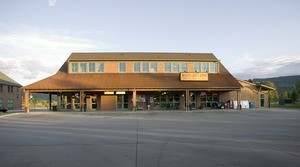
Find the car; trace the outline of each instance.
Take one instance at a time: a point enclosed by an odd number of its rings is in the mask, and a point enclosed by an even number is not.
[[[3,107],[0,107],[0,112],[4,112],[3,113],[7,112],[7,108]]]

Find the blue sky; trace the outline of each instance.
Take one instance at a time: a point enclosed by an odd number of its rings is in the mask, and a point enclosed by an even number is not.
[[[0,0],[0,70],[23,85],[29,84],[54,74],[72,52],[132,51],[138,52],[207,52],[215,54],[234,76],[242,79],[274,77],[288,75],[300,75],[300,1],[296,0],[158,0],[44,0]]]

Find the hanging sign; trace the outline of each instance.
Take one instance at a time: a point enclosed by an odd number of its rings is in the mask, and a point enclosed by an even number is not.
[[[183,72],[181,73],[180,74],[180,81],[208,81],[208,73],[202,73],[192,72],[186,73],[188,72]]]

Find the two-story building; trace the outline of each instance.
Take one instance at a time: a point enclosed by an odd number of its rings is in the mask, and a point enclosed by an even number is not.
[[[4,73],[0,72],[0,107],[4,107],[8,109],[9,110],[18,110],[22,109],[22,94],[20,89],[22,86],[18,83],[6,75]]]
[[[57,110],[99,110],[103,111],[112,110],[136,110],[140,109],[147,110],[177,109],[181,110],[205,108],[210,108],[215,106],[223,99],[227,96],[228,92],[235,92],[238,101],[240,101],[240,93],[242,86],[228,71],[216,57],[210,53],[132,53],[128,52],[122,53],[108,52],[110,53],[72,53],[56,74],[47,78],[24,87],[25,95],[25,107],[28,112],[29,108],[29,96],[31,92],[48,93],[50,98],[52,94],[58,95]]]

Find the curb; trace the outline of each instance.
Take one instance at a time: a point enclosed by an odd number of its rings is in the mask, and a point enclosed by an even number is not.
[[[9,114],[1,115],[0,114],[0,118],[10,116],[17,115],[21,113],[7,113]]]

